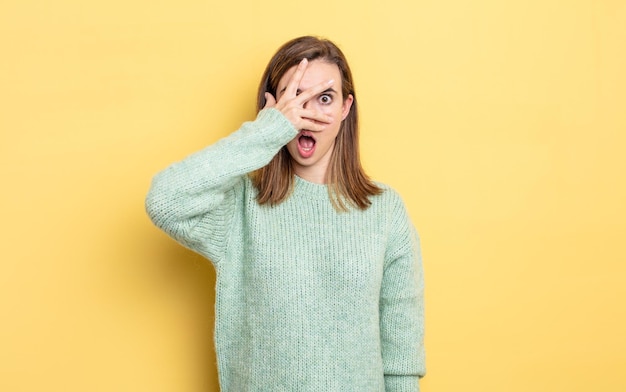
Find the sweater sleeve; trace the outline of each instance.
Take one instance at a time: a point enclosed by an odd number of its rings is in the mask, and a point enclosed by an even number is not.
[[[425,375],[423,288],[423,272],[419,238],[399,197],[394,211],[390,238],[386,256],[380,300],[380,314],[382,353],[385,378],[385,392],[419,392],[419,379]]]
[[[154,224],[183,245],[208,257],[215,263],[219,263],[225,251],[230,224],[235,210],[235,195],[237,187],[241,187],[246,174],[266,165],[280,149],[297,135],[297,131],[289,121],[277,109],[266,109],[260,111],[255,121],[244,123],[239,130],[179,162],[173,164],[154,177],[146,199],[146,211]]]

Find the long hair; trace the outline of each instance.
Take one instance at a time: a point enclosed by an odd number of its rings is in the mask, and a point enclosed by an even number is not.
[[[382,189],[372,182],[363,169],[360,161],[358,135],[358,108],[352,75],[345,56],[332,41],[311,36],[304,36],[291,40],[280,47],[269,63],[264,72],[259,86],[257,98],[257,113],[266,105],[265,93],[269,92],[276,98],[278,84],[283,75],[305,58],[309,60],[322,60],[338,66],[341,75],[342,95],[344,101],[351,94],[353,98],[351,109],[341,124],[331,156],[327,176],[327,184],[331,202],[338,211],[347,211],[349,205],[364,210],[372,204],[368,197],[382,193]],[[292,159],[286,147],[283,147],[267,165],[251,174],[251,179],[258,192],[256,201],[260,204],[278,205],[288,197],[293,187],[294,173]]]

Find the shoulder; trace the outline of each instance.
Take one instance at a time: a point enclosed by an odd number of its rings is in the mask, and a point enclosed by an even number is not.
[[[372,206],[376,203],[380,205],[385,212],[386,216],[387,228],[385,232],[387,237],[387,243],[386,260],[391,261],[402,255],[408,254],[419,249],[419,236],[411,218],[405,203],[400,193],[395,189],[387,184],[376,182],[376,185],[380,187],[383,191],[380,195],[376,196],[376,201],[372,200]]]
[[[373,207],[385,214],[390,224],[390,230],[397,233],[401,233],[404,237],[414,230],[414,226],[408,210],[404,200],[400,193],[390,185],[378,182],[374,182],[384,191],[379,195],[375,196],[371,199]]]
[[[386,227],[389,232],[409,232],[412,224],[406,205],[400,193],[394,188],[387,184],[379,182],[374,182],[382,191],[381,193],[370,197],[371,204],[368,209],[369,213],[377,217],[382,227]]]
[[[398,191],[389,185],[384,183],[378,182],[374,183],[383,191],[378,195],[372,196],[370,200],[372,201],[372,205],[377,205],[386,209],[390,212],[405,213],[406,209],[404,201],[402,197]]]

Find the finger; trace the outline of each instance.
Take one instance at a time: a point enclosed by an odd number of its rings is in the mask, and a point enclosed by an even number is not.
[[[332,122],[332,117],[326,115],[321,112],[313,110],[299,110],[297,118],[293,123],[297,129],[306,129],[312,131],[322,131],[326,129]]]
[[[297,95],[297,91],[306,69],[308,64],[308,59],[304,58],[298,65],[295,72],[292,75],[286,87],[284,96],[289,97],[294,97]]]
[[[271,93],[267,92],[265,92],[264,95],[266,100],[265,104],[263,108],[270,108],[275,106],[276,105],[276,101],[274,97]]]
[[[309,119],[307,118],[303,118],[296,127],[298,129],[302,129],[310,131],[317,132],[325,130],[327,126],[327,124]]]
[[[334,84],[334,80],[331,79],[309,88],[309,89],[303,91],[294,99],[294,103],[298,105],[302,105],[314,97],[323,92],[327,90]]]
[[[300,114],[301,119],[310,120],[319,123],[324,126],[331,124],[333,119],[332,117],[327,115],[320,111],[314,110],[308,110],[304,109]]]

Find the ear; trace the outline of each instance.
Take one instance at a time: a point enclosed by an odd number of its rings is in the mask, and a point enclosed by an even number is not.
[[[342,121],[346,118],[350,111],[354,98],[352,94],[349,94],[347,98],[343,101],[342,114]]]

